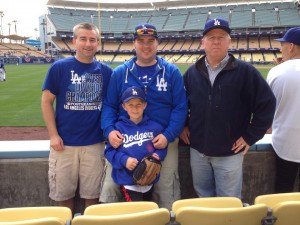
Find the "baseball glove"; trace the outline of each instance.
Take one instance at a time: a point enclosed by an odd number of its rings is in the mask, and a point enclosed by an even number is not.
[[[143,186],[152,184],[159,174],[161,169],[161,161],[155,158],[151,155],[150,155],[146,157],[138,164],[133,173],[133,179],[136,184]]]

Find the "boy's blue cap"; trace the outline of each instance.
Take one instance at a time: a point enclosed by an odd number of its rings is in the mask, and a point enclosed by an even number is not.
[[[153,25],[147,23],[144,23],[140,24],[135,27],[134,38],[135,40],[137,37],[144,36],[152,36],[156,38],[158,38],[157,31],[156,27]]]
[[[228,21],[225,20],[220,18],[213,18],[215,19],[211,19],[206,22],[203,32],[203,36],[210,31],[214,29],[222,29],[228,33],[229,35],[231,32],[231,28],[230,30]]]
[[[273,39],[276,41],[283,42],[287,42],[292,43],[296,45],[300,45],[300,27],[294,27],[296,28],[291,28],[287,31],[283,37],[278,39]]]
[[[123,92],[122,97],[122,102],[127,102],[132,99],[134,98],[138,98],[144,101],[146,101],[146,97],[144,92],[141,88],[134,86],[128,88]]]

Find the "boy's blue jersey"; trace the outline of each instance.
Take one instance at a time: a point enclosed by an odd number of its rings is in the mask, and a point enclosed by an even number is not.
[[[125,117],[120,117],[119,121],[115,125],[117,130],[124,136],[123,144],[117,149],[115,149],[108,143],[105,149],[105,156],[112,165],[112,177],[115,182],[120,185],[134,185],[133,178],[133,171],[128,170],[126,167],[127,158],[131,157],[136,158],[139,162],[146,156],[155,153],[160,156],[160,160],[164,160],[167,153],[167,148],[158,150],[154,148],[152,143],[152,139],[156,136],[162,132],[162,126],[155,122],[150,120],[147,116],[144,116],[143,120],[138,124],[133,123],[132,121]],[[158,181],[157,178],[154,183]]]
[[[129,87],[136,86],[145,90],[148,104],[145,113],[150,119],[157,122],[163,126],[163,134],[169,142],[173,142],[175,138],[179,136],[185,123],[187,114],[187,99],[182,76],[178,68],[174,65],[157,56],[156,58],[157,62],[156,70],[152,80],[144,88],[144,84],[139,80],[135,63],[136,57],[116,68],[113,73],[109,84],[107,97],[104,102],[102,116],[102,127],[106,138],[110,132],[115,129],[115,124],[119,116],[124,116],[127,114],[122,107],[121,97],[123,92]]]

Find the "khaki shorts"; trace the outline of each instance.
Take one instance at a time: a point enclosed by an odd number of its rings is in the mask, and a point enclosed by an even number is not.
[[[65,150],[61,151],[56,151],[50,148],[49,163],[49,169],[48,173],[50,194],[49,195],[50,198],[56,201],[64,201],[75,197],[76,190],[79,184],[79,193],[81,198],[86,199],[95,199],[99,198],[100,192],[100,186],[104,163],[104,142],[87,146],[65,146]]]
[[[152,196],[152,200],[156,202],[161,207],[171,210],[173,202],[180,199],[180,187],[178,171],[178,139],[168,145],[168,151],[167,155],[165,159],[162,163],[162,168],[160,174],[160,178],[158,182],[154,186]],[[117,202],[122,201],[122,195],[120,191],[120,187],[115,183],[111,177],[112,167],[110,163],[106,159],[106,164],[105,168],[101,187],[101,191],[99,201],[102,202]]]

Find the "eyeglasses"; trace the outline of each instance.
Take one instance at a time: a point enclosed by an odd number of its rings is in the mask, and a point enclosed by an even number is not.
[[[151,28],[139,28],[141,29],[137,29],[136,32],[137,35],[141,35],[145,34],[152,35],[157,35],[157,31],[155,29]]]

